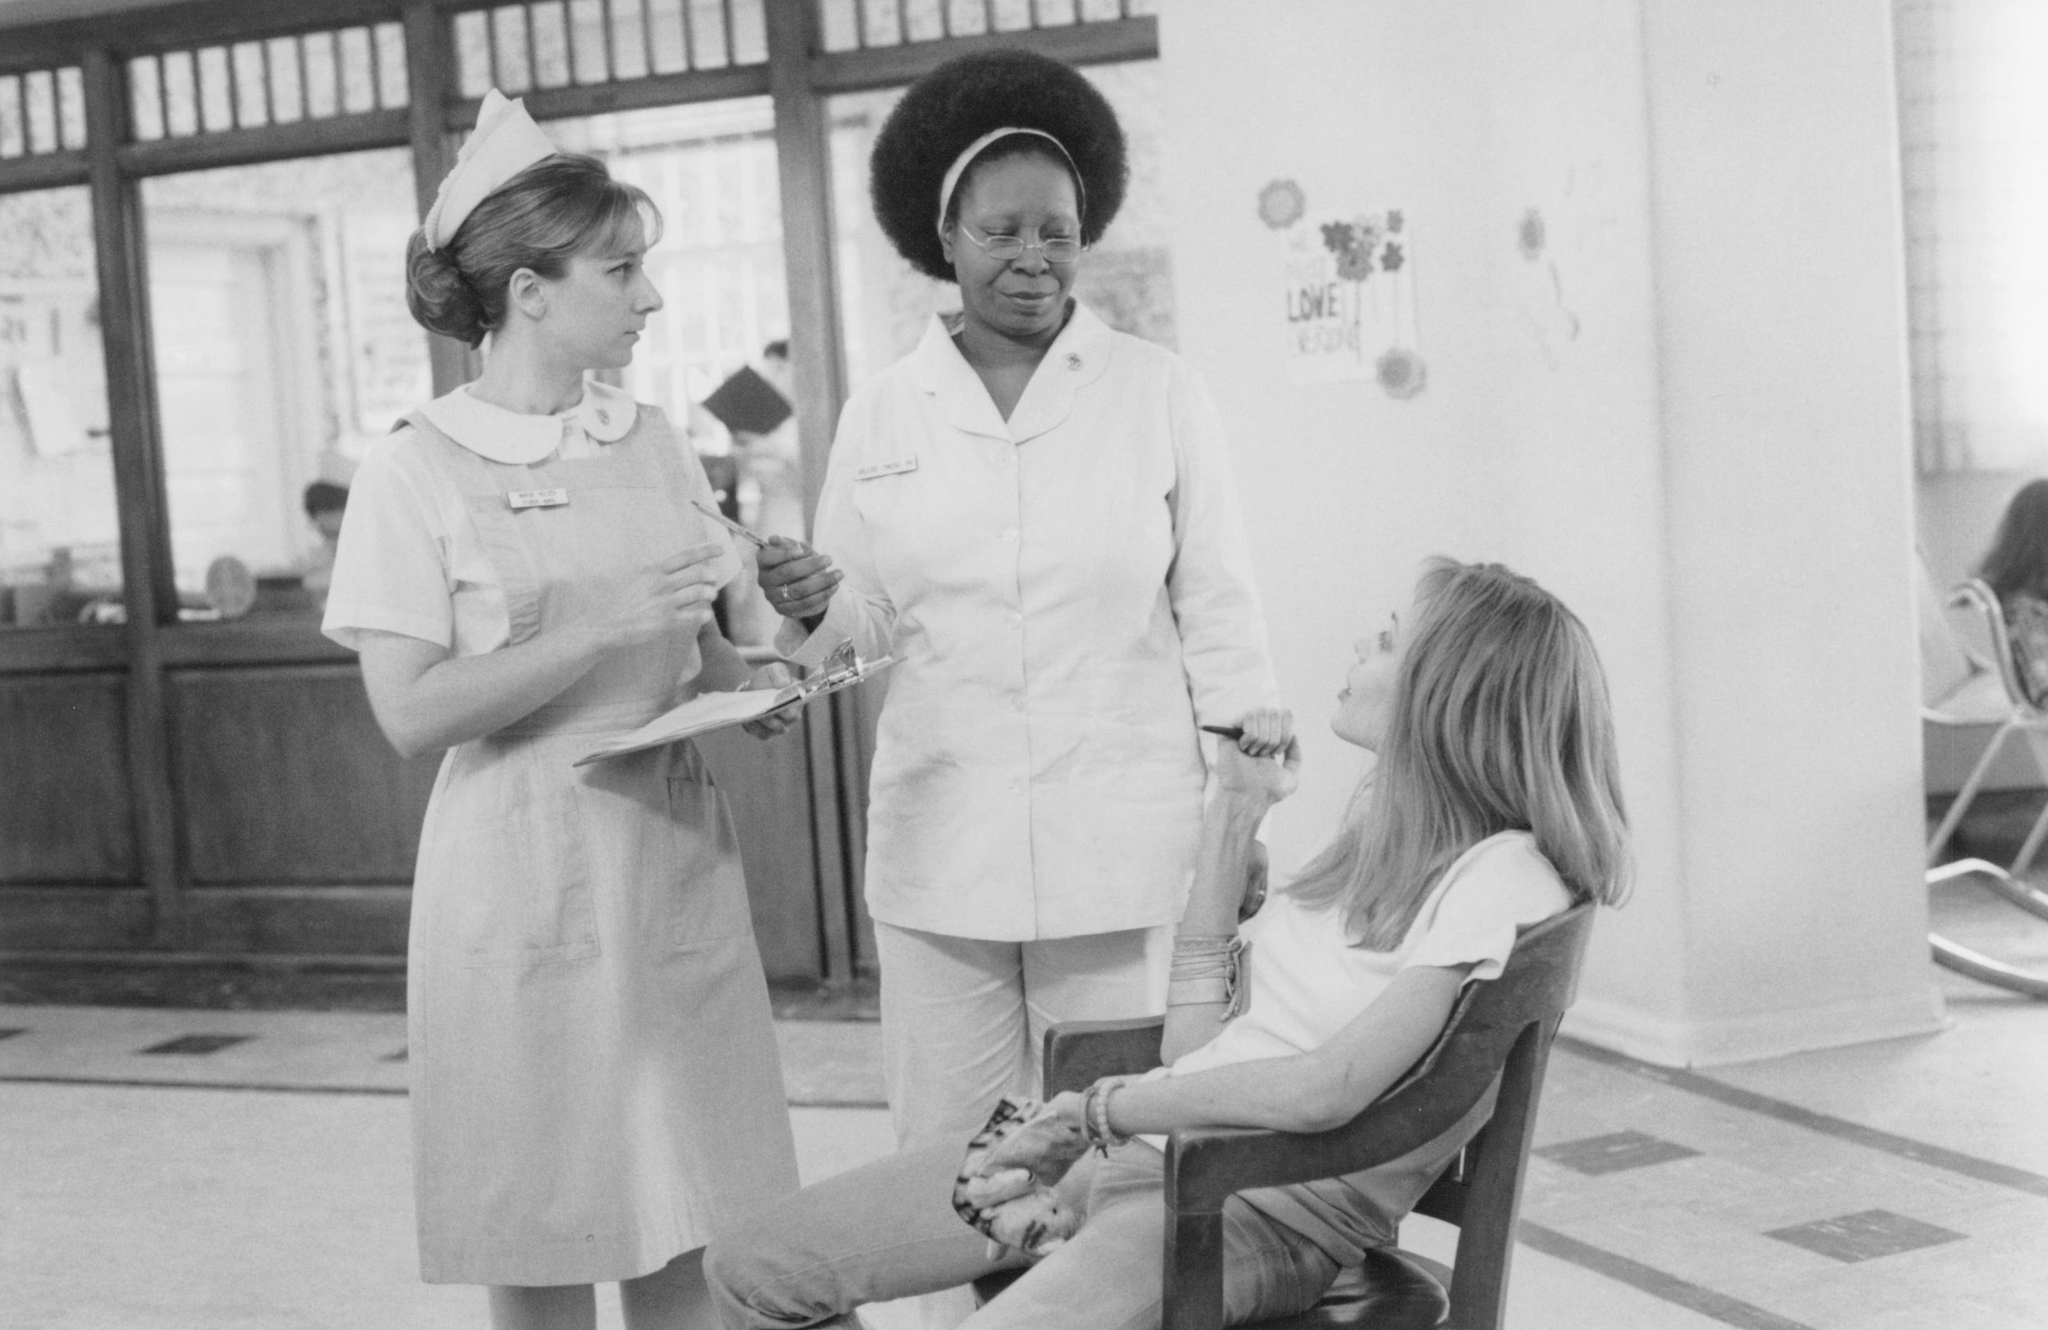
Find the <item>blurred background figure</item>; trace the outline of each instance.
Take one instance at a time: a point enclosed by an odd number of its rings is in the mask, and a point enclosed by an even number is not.
[[[2011,499],[1976,573],[1996,594],[2007,623],[2017,666],[2036,704],[2048,697],[2048,479],[2036,479],[2025,484]]]
[[[319,536],[319,543],[308,556],[303,573],[303,586],[320,604],[324,602],[331,579],[336,550],[349,493],[346,486],[323,480],[311,483],[304,489],[303,506],[307,519]]]

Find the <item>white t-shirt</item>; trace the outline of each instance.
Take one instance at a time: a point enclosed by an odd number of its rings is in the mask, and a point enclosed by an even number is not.
[[[1460,855],[1433,888],[1400,945],[1391,952],[1372,952],[1350,943],[1339,907],[1306,908],[1288,893],[1277,893],[1241,931],[1249,943],[1250,1004],[1217,1035],[1158,1074],[1181,1075],[1229,1064],[1306,1052],[1323,1044],[1366,1009],[1403,970],[1419,966],[1468,967],[1465,983],[1498,977],[1520,929],[1568,909],[1573,896],[1527,831],[1507,831],[1487,838]],[[1347,1177],[1243,1193],[1247,1202],[1314,1241],[1342,1263],[1355,1264],[1366,1248],[1393,1242],[1399,1222],[1448,1161],[1491,1114],[1491,1094],[1457,1128],[1395,1162]]]

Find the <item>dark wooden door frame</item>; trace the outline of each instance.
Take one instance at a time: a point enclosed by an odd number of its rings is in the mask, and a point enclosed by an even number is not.
[[[192,886],[182,837],[168,671],[174,664],[219,666],[333,661],[335,648],[256,623],[207,625],[203,635],[179,625],[153,358],[141,178],[157,174],[382,147],[409,146],[422,216],[454,156],[450,135],[474,123],[476,106],[455,88],[453,26],[457,13],[492,7],[484,0],[202,0],[100,0],[89,8],[28,4],[0,25],[0,74],[76,67],[82,75],[86,134],[84,148],[0,160],[0,192],[82,185],[90,191],[126,614],[118,656],[109,646],[113,630],[70,629],[0,632],[0,673],[38,673],[97,661],[124,666],[126,755],[137,859],[151,912],[150,947],[168,956],[191,945],[182,909]],[[997,45],[1026,45],[1080,65],[1157,57],[1157,21],[1143,17],[996,33],[826,51],[816,0],[765,0],[767,62],[528,92],[527,105],[540,119],[764,93],[773,100],[806,515],[813,515],[846,382],[833,231],[827,95],[900,85],[953,55]],[[395,21],[402,25],[407,55],[407,108],[142,142],[131,141],[130,56]],[[856,700],[845,696],[807,728],[821,923],[828,978],[844,981],[861,963],[858,893],[863,843],[864,742]],[[469,349],[433,336],[428,339],[436,391],[447,391],[474,372]]]

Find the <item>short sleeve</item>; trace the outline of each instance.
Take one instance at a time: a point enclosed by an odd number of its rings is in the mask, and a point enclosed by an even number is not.
[[[392,437],[366,458],[352,483],[339,538],[322,630],[330,639],[358,651],[365,631],[391,632],[451,648],[454,640],[454,617],[447,551],[448,545],[424,469],[405,466],[402,449],[418,446],[409,428]]]
[[[1471,966],[1466,980],[1491,980],[1500,974],[1516,940],[1518,929],[1559,913],[1571,905],[1571,893],[1526,834],[1505,836],[1482,846],[1451,869],[1447,881],[1418,919],[1400,968]]]

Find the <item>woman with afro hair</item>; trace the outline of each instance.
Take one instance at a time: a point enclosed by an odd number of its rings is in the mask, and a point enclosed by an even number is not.
[[[1165,1005],[1172,934],[1194,862],[1207,769],[1197,727],[1238,727],[1245,752],[1268,757],[1287,744],[1220,419],[1193,371],[1171,352],[1113,330],[1071,295],[1078,270],[1122,203],[1128,171],[1124,136],[1108,101],[1075,69],[1045,56],[1009,48],[950,60],[910,87],[877,135],[870,172],[880,225],[913,268],[960,287],[961,312],[933,318],[917,348],[851,397],[840,420],[815,527],[817,551],[785,540],[762,553],[760,585],[786,620],[779,646],[807,666],[850,643],[862,657],[895,656],[871,777],[866,896],[877,934],[886,1079],[899,1144],[976,1127],[1005,1092],[1032,1093],[1040,1033],[1049,1022],[1156,1015]]]

